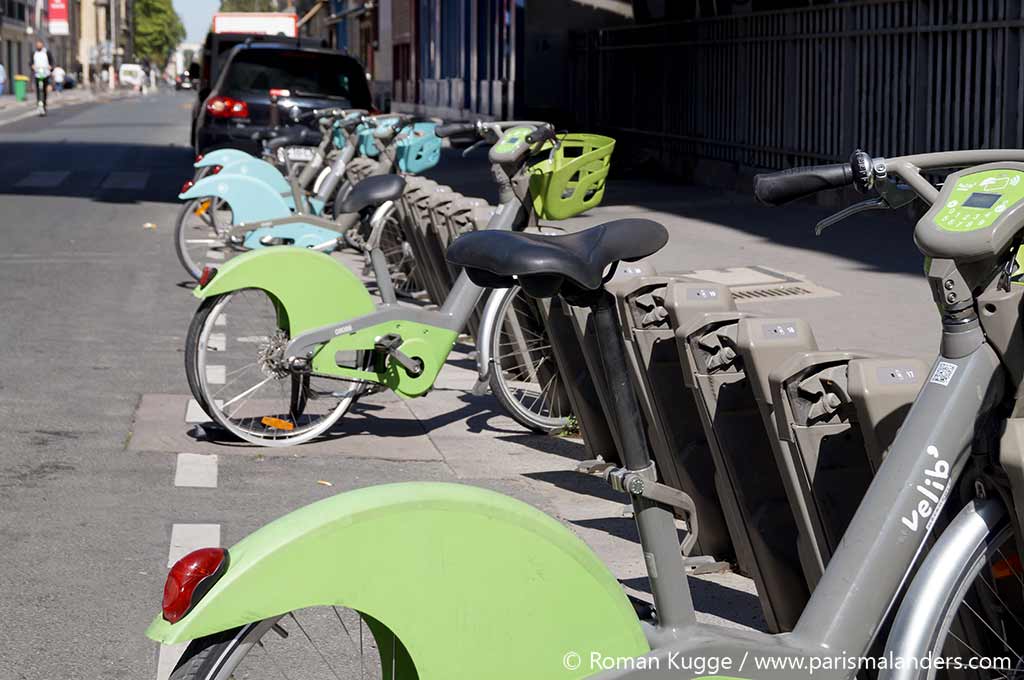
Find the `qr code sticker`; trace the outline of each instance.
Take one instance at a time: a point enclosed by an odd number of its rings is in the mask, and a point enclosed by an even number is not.
[[[958,367],[956,364],[945,362],[938,362],[929,382],[945,386],[949,385]]]

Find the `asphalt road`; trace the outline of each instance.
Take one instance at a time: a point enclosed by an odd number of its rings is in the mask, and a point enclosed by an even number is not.
[[[561,517],[598,551],[622,580],[644,587],[635,534],[616,499],[595,491],[569,473],[582,448],[573,442],[528,436],[471,394],[471,362],[464,356],[454,363],[444,385],[427,399],[401,404],[383,401],[358,412],[349,439],[274,453],[240,447],[218,447],[189,439],[185,413],[188,391],[182,368],[183,337],[195,306],[172,248],[177,190],[190,175],[191,150],[185,145],[191,95],[167,94],[61,108],[45,119],[31,118],[0,127],[0,532],[0,678],[152,678],[158,669],[159,647],[144,637],[144,629],[159,610],[164,576],[180,531],[205,531],[226,546],[286,511],[349,488],[388,480],[460,480],[509,492]],[[776,212],[755,209],[748,198],[715,190],[615,179],[603,207],[573,225],[642,212],[667,223],[673,241],[655,260],[662,271],[760,264],[800,274],[841,295],[767,304],[762,311],[786,310],[812,320],[821,347],[860,346],[919,354],[935,351],[935,321],[906,219],[853,222],[815,242],[811,225],[828,211],[807,205]],[[748,582],[724,576],[696,588],[697,604],[706,615],[742,625],[760,625]],[[467,192],[488,195],[482,161],[448,156],[435,175]],[[175,485],[184,453],[218,453],[216,486]]]
[[[182,387],[181,355],[183,330],[193,304],[177,285],[183,278],[168,246],[175,213],[174,194],[189,171],[191,153],[182,143],[186,136],[185,99],[163,96],[54,110],[46,119],[31,118],[0,128],[0,215],[5,241],[0,254],[0,398],[0,545],[0,597],[4,632],[0,655],[0,678],[150,677],[155,666],[155,647],[141,633],[159,606],[172,512],[191,500],[172,487],[173,458],[125,452],[140,394]]]
[[[184,336],[195,305],[172,247],[177,190],[191,174],[192,151],[186,146],[189,95],[160,95],[56,110],[46,119],[31,118],[0,128],[0,219],[5,237],[0,256],[0,526],[0,679],[153,678],[157,671],[159,647],[144,636],[145,627],[158,613],[175,526],[218,527],[220,543],[228,545],[285,512],[341,490],[383,479],[452,479],[450,468],[432,456],[396,461],[346,460],[343,475],[332,456],[296,452],[265,457],[257,451],[220,456],[217,488],[175,486],[177,460],[186,447],[141,450],[132,446],[138,409],[149,395],[175,395],[181,404],[161,426],[185,437],[184,404],[188,390],[182,367]]]

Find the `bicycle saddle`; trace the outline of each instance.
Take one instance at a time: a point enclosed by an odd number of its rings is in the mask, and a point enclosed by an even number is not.
[[[354,185],[340,200],[339,209],[340,213],[353,213],[358,212],[368,207],[375,207],[389,200],[396,200],[403,194],[405,186],[405,180],[401,176],[390,174],[368,177]]]
[[[562,292],[570,295],[596,290],[602,286],[605,268],[618,261],[635,261],[655,253],[667,243],[669,233],[661,224],[645,219],[619,219],[567,235],[554,236],[499,230],[487,230],[469,233],[457,238],[447,250],[447,259],[453,264],[464,267],[471,280],[482,287],[495,288],[510,287],[518,283],[529,296],[541,298],[554,296]]]

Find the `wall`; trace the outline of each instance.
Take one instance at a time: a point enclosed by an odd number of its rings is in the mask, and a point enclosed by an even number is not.
[[[525,86],[522,113],[524,117],[541,119],[568,125],[573,121],[572,104],[569,98],[570,58],[571,49],[570,31],[584,31],[631,23],[633,16],[632,3],[625,0],[607,0],[589,3],[583,0],[555,1],[533,0],[527,4],[523,45]]]

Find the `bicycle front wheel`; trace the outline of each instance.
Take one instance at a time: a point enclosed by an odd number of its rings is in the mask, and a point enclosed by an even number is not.
[[[280,322],[283,317],[276,302],[265,290],[248,288],[205,299],[192,321],[186,342],[186,372],[189,384],[198,402],[215,422],[240,439],[263,446],[287,446],[306,442],[324,434],[343,416],[363,391],[364,383],[315,374],[295,373],[286,364],[284,355],[290,336]],[[364,357],[352,356],[353,367]]]
[[[1024,621],[1021,604],[1024,593],[1024,572],[1011,526],[1005,522],[1005,510],[993,506],[982,510],[991,517],[999,517],[1000,521],[981,526],[982,516],[973,503],[961,511],[961,517],[978,524],[973,533],[958,533],[957,561],[941,549],[944,544],[941,536],[919,572],[930,576],[915,578],[904,600],[909,604],[929,602],[932,616],[912,615],[902,607],[893,626],[893,631],[913,630],[914,638],[925,642],[908,661],[912,664],[923,659],[938,659],[961,666],[950,670],[940,670],[935,663],[922,664],[892,676],[920,680],[948,677],[976,679],[1024,678]],[[894,650],[902,657],[905,650]]]
[[[492,364],[490,368],[489,381],[492,392],[512,418],[525,427],[535,432],[549,434],[561,432],[567,426],[571,410],[560,370],[555,359],[551,342],[535,301],[526,296],[519,287],[514,287],[506,296],[499,308],[492,338],[482,339],[490,344]]]

